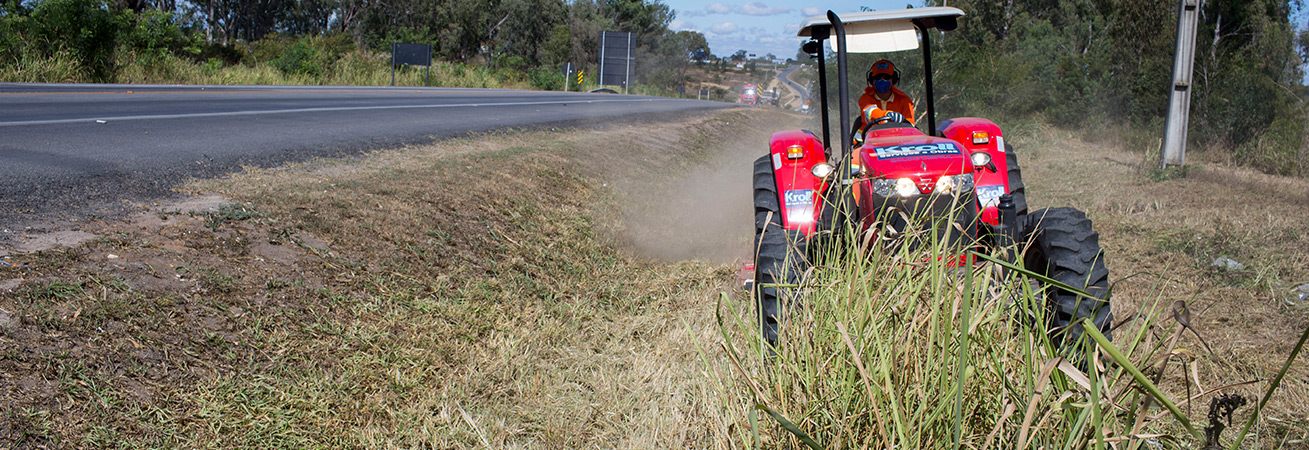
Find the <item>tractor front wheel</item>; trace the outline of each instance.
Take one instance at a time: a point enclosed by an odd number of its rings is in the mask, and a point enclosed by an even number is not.
[[[762,335],[770,345],[776,345],[780,331],[779,326],[785,312],[779,301],[786,289],[777,285],[798,285],[807,266],[804,256],[806,244],[798,232],[784,230],[775,178],[769,155],[765,156],[754,162],[753,183],[756,233],[755,238],[755,277],[754,290]]]
[[[1110,332],[1112,321],[1107,269],[1104,262],[1104,253],[1098,241],[1098,233],[1092,229],[1092,223],[1083,212],[1069,207],[1041,209],[1028,215],[1024,227],[1032,243],[1023,260],[1027,268],[1067,285],[1081,290],[1090,297],[1048,285],[1043,292],[1047,314],[1047,324],[1053,332],[1054,343],[1075,342],[1084,333],[1082,320],[1089,318],[1100,331],[1112,339]]]
[[[1005,155],[1009,188],[1009,193],[1012,197],[1015,208],[1016,216],[1020,218],[1028,213],[1028,207],[1025,195],[1025,188],[1022,178],[1017,156],[1011,145],[1005,142]]]

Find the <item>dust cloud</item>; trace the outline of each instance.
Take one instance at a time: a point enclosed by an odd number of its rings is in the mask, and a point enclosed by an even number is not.
[[[748,259],[753,238],[753,212],[750,171],[753,160],[764,153],[762,145],[750,152],[734,150],[730,152],[736,159],[723,157],[704,167],[695,169],[649,195],[646,202],[631,202],[625,216],[627,238],[638,253],[664,261],[700,260],[715,262],[730,262],[740,259]]]
[[[754,161],[767,152],[768,139],[774,131],[799,128],[800,120],[790,114],[751,112],[743,123],[735,125],[707,144],[709,148],[692,163],[679,170],[669,170],[657,179],[629,186],[622,196],[625,241],[639,254],[664,261],[698,260],[715,263],[750,261],[753,236],[752,170]]]

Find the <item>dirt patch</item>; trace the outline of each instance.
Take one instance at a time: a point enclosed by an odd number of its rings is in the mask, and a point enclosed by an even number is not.
[[[73,247],[95,238],[94,234],[79,230],[65,230],[45,231],[26,231],[11,237],[13,242],[12,251],[26,253],[62,247]]]
[[[0,252],[30,253],[59,248],[75,247],[98,237],[75,222],[61,222],[26,227],[22,230],[5,230],[0,235]],[[213,212],[221,205],[227,203],[220,195],[202,195],[167,201],[166,203],[149,206],[142,205],[135,208],[143,211],[128,216],[127,221],[131,226],[147,232],[157,230],[165,225],[170,215],[187,214],[203,214]],[[97,229],[96,225],[86,229]]]

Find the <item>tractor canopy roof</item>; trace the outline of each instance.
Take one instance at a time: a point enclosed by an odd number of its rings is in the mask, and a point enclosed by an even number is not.
[[[848,53],[877,53],[913,50],[919,47],[919,39],[916,33],[916,24],[926,29],[937,28],[943,31],[953,30],[957,25],[957,18],[965,15],[962,10],[951,7],[927,7],[896,10],[876,11],[843,14],[839,17],[845,28]],[[820,29],[819,36],[826,36],[831,24],[825,15],[806,18],[801,24],[798,37],[814,37],[816,29]]]

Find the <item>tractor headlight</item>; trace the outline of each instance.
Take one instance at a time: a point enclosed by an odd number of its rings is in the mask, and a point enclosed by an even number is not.
[[[991,162],[991,157],[989,153],[985,151],[978,151],[976,152],[972,152],[970,156],[972,163],[975,167],[983,167],[987,165]]]
[[[971,191],[974,187],[974,179],[972,173],[960,174],[962,175],[944,176],[940,177],[936,183],[934,191],[942,195],[956,195],[959,193]]]
[[[912,196],[920,192],[914,182],[908,178],[901,178],[896,181],[895,190],[897,194],[903,197],[907,197]]]
[[[812,166],[811,172],[816,178],[824,179],[830,175],[835,169],[832,165],[825,163],[819,163]]]
[[[904,197],[915,195],[920,192],[912,180],[908,178],[900,178],[898,179],[881,179],[875,180],[873,185],[874,193],[880,196],[888,197],[894,194]]]

